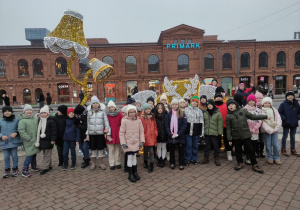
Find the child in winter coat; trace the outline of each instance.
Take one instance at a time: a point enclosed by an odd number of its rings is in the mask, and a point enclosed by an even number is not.
[[[170,110],[171,109],[169,105],[168,104],[167,97],[165,93],[163,93],[160,97],[160,103],[162,103],[165,107],[166,112],[167,114]]]
[[[95,96],[93,96],[91,102],[91,106],[89,112],[88,110],[87,119],[87,133],[86,131],[88,141],[90,141],[90,149],[92,150],[91,163],[91,170],[94,170],[96,168],[97,150],[98,150],[99,161],[99,165],[100,169],[105,170],[106,170],[106,167],[103,162],[103,150],[106,146],[106,142],[104,134],[107,134],[107,138],[110,139],[111,132],[110,125],[108,120],[107,115],[104,111],[105,111],[105,106],[103,103],[102,108],[99,99]]]
[[[286,100],[281,103],[278,110],[282,120],[283,133],[281,145],[281,152],[283,155],[287,155],[286,146],[286,140],[288,136],[289,131],[290,133],[290,144],[291,154],[294,155],[298,155],[298,154],[295,148],[295,136],[298,125],[298,121],[300,120],[300,107],[298,102],[295,98],[294,92],[292,91],[288,91],[285,95]]]
[[[126,116],[127,116],[127,106],[124,106],[121,110],[121,111],[123,118]]]
[[[68,107],[64,105],[60,105],[57,110],[57,112],[54,116],[54,119],[56,123],[57,129],[57,135],[56,142],[55,142],[57,150],[58,156],[59,161],[58,166],[61,167],[63,166],[64,159],[63,154],[63,148],[64,142],[63,138],[66,126],[67,113]]]
[[[137,115],[139,117],[142,115],[143,111],[142,110],[142,106],[141,101],[137,100],[136,101]],[[126,114],[126,109],[125,112]]]
[[[83,106],[79,104],[75,107],[74,111],[76,119],[75,122],[80,131],[80,138],[79,147],[83,154],[83,163],[81,164],[81,168],[85,168],[89,166],[89,160],[90,162],[89,153],[89,143],[88,141],[84,141],[86,140],[87,122],[87,111],[84,106]]]
[[[171,101],[171,107],[172,109],[168,114],[165,121],[165,125],[168,136],[168,140],[170,151],[170,159],[171,169],[175,169],[176,165],[175,164],[175,146],[178,146],[179,160],[179,170],[184,170],[184,166],[185,162],[184,157],[184,148],[186,141],[185,135],[185,131],[187,126],[187,121],[182,110],[179,107],[179,102],[176,98]]]
[[[13,113],[12,107],[8,106],[4,106],[2,109],[3,117],[0,121],[0,146],[2,150],[4,158],[4,162],[5,170],[3,176],[3,178],[7,178],[10,176],[14,177],[18,176],[19,173],[18,168],[18,147],[22,145],[22,142],[20,141],[18,129],[18,124],[19,120],[17,119]],[[11,173],[10,157],[12,158],[13,164],[12,171]]]
[[[36,154],[41,151],[40,150],[39,148],[35,147],[36,139],[37,135],[38,119],[37,117],[33,116],[33,110],[31,106],[27,104],[24,105],[23,112],[19,118],[18,130],[21,138],[22,138],[24,147],[26,154],[26,158],[25,158],[22,172],[22,176],[25,177],[30,177],[32,174],[29,173],[29,164],[31,164],[31,169],[34,171],[39,171],[41,170],[37,167],[36,158]]]
[[[272,106],[272,99],[269,97],[265,97],[262,101],[262,110],[263,114],[267,114],[268,118],[268,120],[263,121],[262,127],[262,131],[264,134],[264,139],[266,147],[267,157],[267,163],[272,164],[273,164],[274,161],[276,165],[281,165],[279,150],[280,150],[278,136],[278,132],[280,128],[282,123],[280,115],[276,109]]]
[[[197,164],[198,152],[198,146],[199,136],[203,137],[204,133],[204,121],[203,114],[200,108],[198,108],[199,100],[199,99],[196,95],[191,98],[191,106],[189,106],[184,110],[187,120],[187,126],[185,134],[186,134],[186,138],[185,157],[185,165],[189,165],[189,163],[191,163],[195,165]]]
[[[108,110],[107,115],[109,122],[111,130],[111,138],[107,138],[106,142],[109,150],[109,159],[110,169],[113,170],[116,168],[121,170],[120,153],[121,149],[120,142],[119,133],[121,125],[122,118],[123,118],[122,114],[115,104],[111,99],[108,103]]]
[[[259,130],[261,126],[262,122],[261,120],[255,120],[247,119],[248,124],[251,134],[251,140],[252,146],[256,154],[256,158],[258,156],[259,152],[259,142],[258,144],[259,136]],[[255,96],[256,95],[250,94],[247,98],[247,105],[243,108],[245,109],[252,114],[256,115],[260,115],[262,110],[256,107],[257,100]],[[246,152],[246,158],[245,163],[249,165],[251,164],[251,162],[249,156],[248,154],[247,156],[247,150]]]
[[[75,122],[76,119],[75,118],[74,108],[69,108],[67,112],[68,119],[67,117],[66,122],[66,126],[63,138],[64,142],[63,151],[64,162],[63,169],[65,172],[68,168],[69,162],[69,149],[71,152],[71,158],[72,162],[71,166],[71,170],[74,170],[76,166],[76,144],[79,144],[80,138],[80,131]]]
[[[254,150],[252,146],[251,139],[251,134],[250,130],[248,126],[247,119],[258,120],[267,119],[267,115],[254,115],[249,112],[245,109],[240,108],[236,101],[232,100],[228,100],[227,104],[228,112],[226,118],[227,138],[230,145],[234,144],[235,148],[237,164],[234,168],[237,171],[243,168],[242,147],[244,145],[251,161],[252,166],[252,170],[259,173],[265,173],[257,164]]]
[[[119,135],[120,139],[120,143],[127,157],[127,169],[129,173],[128,179],[132,182],[135,182],[140,180],[140,178],[137,173],[137,161],[136,154],[138,150],[142,148],[145,141],[143,124],[142,124],[141,120],[137,117],[137,112],[136,107],[132,105],[128,105],[127,108],[127,115],[126,117],[122,119]]]
[[[258,141],[259,149],[259,153],[256,157],[266,158],[265,157],[264,150],[264,146],[263,133],[261,132],[261,128],[260,126],[259,133],[259,143]],[[262,108],[262,103],[261,105],[263,98],[263,94],[259,92],[257,92],[256,91],[255,96],[257,100],[256,106],[261,110]]]
[[[148,168],[148,172],[150,173],[153,171],[154,161],[154,150],[153,146],[155,146],[157,142],[157,134],[158,136],[157,125],[155,119],[151,111],[153,109],[149,103],[145,103],[142,107],[144,114],[140,119],[142,122],[144,130],[145,141],[144,148],[144,168]],[[148,154],[149,152],[150,160],[150,166],[148,167]]]
[[[40,117],[37,132],[37,138],[35,146],[40,148],[42,150],[43,154],[43,160],[42,169],[40,172],[41,175],[43,175],[52,169],[52,152],[53,146],[55,143],[57,135],[57,127],[54,118],[55,117],[49,116],[49,109],[51,109],[47,106],[45,106],[40,109]]]
[[[179,99],[178,103],[179,101],[179,108],[184,114],[184,111],[186,107],[186,101],[185,100],[181,98],[182,99]]]
[[[200,98],[199,108],[200,108],[203,114],[204,114],[204,113],[207,108],[207,96],[205,95],[201,95]]]
[[[150,106],[151,108],[151,112],[154,113],[155,109],[154,111],[155,103],[154,99],[151,95],[147,100],[147,102]]]
[[[222,115],[219,110],[215,105],[215,102],[211,99],[207,101],[207,109],[204,113],[204,123],[205,145],[205,149],[204,158],[201,163],[202,164],[208,164],[209,162],[209,157],[211,149],[213,146],[214,154],[214,162],[216,166],[220,166],[221,164],[219,160],[219,143],[218,136],[223,134],[223,120]]]

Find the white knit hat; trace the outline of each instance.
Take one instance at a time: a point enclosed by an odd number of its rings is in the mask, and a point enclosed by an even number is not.
[[[265,102],[269,102],[271,105],[272,107],[272,99],[269,97],[265,97],[264,99],[263,97],[262,104],[263,106]]]
[[[160,97],[160,101],[164,99],[167,100],[167,96],[164,92]]]
[[[23,109],[23,113],[25,113],[26,110],[32,110],[33,109],[31,105],[27,104],[26,103]]]
[[[179,103],[184,102],[186,101],[182,98],[180,99],[179,99],[178,103],[179,101]]]
[[[40,109],[40,113],[44,112],[49,114],[49,106],[46,105],[44,106]]]
[[[116,109],[116,105],[115,104],[111,99],[108,103],[107,107],[110,108],[111,107],[115,107]]]
[[[100,106],[100,102],[98,98],[96,98],[98,97],[94,95],[91,99],[91,104],[96,103],[98,103]]]
[[[174,99],[171,101],[171,105],[174,104],[179,104],[179,101],[176,99]]]
[[[124,106],[121,110],[122,113],[127,113],[127,106]]]
[[[136,111],[137,113],[137,110],[135,106],[131,105],[127,105],[126,108],[127,106],[127,116],[130,109],[131,111],[132,109]]]

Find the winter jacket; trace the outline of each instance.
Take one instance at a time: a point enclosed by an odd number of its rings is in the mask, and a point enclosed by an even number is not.
[[[278,111],[281,117],[282,121],[282,127],[290,128],[297,127],[298,127],[298,122],[300,119],[300,107],[298,101],[294,99],[292,104],[289,100],[286,99],[286,100],[281,103],[279,107]]]
[[[178,137],[174,138],[172,138],[172,135],[170,126],[171,122],[172,110],[171,110],[166,117],[165,123],[165,127],[168,135],[168,143],[175,144],[179,144],[177,143],[184,144],[186,143],[185,131],[187,126],[187,120],[185,116],[183,117],[179,117],[178,120],[178,133],[177,131]]]
[[[165,127],[165,120],[167,115],[164,112],[163,114],[159,116],[155,116],[156,123],[157,127],[158,134],[157,139],[157,143],[166,143],[168,138],[168,137]]]
[[[15,148],[21,146],[22,144],[22,143],[19,136],[18,129],[18,124],[19,120],[15,117],[10,117],[10,120],[7,120],[4,116],[0,121],[0,146],[2,150],[5,149]],[[13,133],[17,133],[17,136],[14,138],[10,138],[10,135]],[[3,135],[8,137],[8,139],[4,141],[1,139]],[[13,114],[12,116],[14,116]]]
[[[66,126],[66,121],[67,117],[64,115],[58,115],[56,112],[54,119],[56,123],[57,129],[57,136],[56,143],[54,144],[58,145],[63,146],[63,140],[64,142],[63,138]]]
[[[201,110],[203,114],[204,114],[204,113],[207,108],[207,106],[205,106],[200,103],[198,106]]]
[[[108,112],[107,116],[108,118],[111,131],[111,137],[113,140],[111,142],[107,140],[107,144],[120,144],[119,131],[120,131],[121,123],[123,116],[122,117],[122,112],[119,112],[118,114],[114,116],[112,115]]]
[[[243,91],[239,89],[238,90],[236,94],[244,95],[243,96],[243,102],[242,103],[244,107],[247,103],[246,98],[247,100],[248,95],[250,95],[250,92],[245,91],[247,90]]]
[[[39,97],[38,102],[44,102],[45,100],[45,98],[43,94],[41,93]]]
[[[263,121],[261,129],[261,132],[271,134],[275,133],[279,131],[282,124],[282,121],[279,113],[274,107],[270,107],[273,109],[274,116],[274,120],[276,123],[276,124],[275,128],[273,128],[266,122],[268,121]],[[267,114],[263,111],[262,112],[263,114]]]
[[[63,138],[64,141],[75,141],[79,142],[80,140],[80,131],[78,127],[76,126],[75,121],[77,119],[73,118],[67,118],[66,121],[66,126]]]
[[[205,111],[204,116],[204,133],[205,135],[214,136],[222,135],[223,133],[223,120],[222,115],[219,110],[220,109],[216,109],[211,117],[207,110]]]
[[[31,116],[29,117],[24,114],[21,114],[19,118],[18,130],[21,138],[23,141],[24,149],[25,147],[26,156],[31,156],[40,152],[40,149],[36,147],[35,146],[37,134],[38,122],[38,118],[34,116]]]
[[[133,119],[128,118],[128,116],[122,119],[119,135],[120,139],[120,143],[121,145],[125,144],[129,147],[125,149],[124,148],[124,152],[137,152],[139,149],[139,145],[141,142],[145,142],[144,131],[143,125],[140,119],[139,118]]]
[[[85,134],[90,135],[104,135],[104,130],[108,130],[109,131],[107,134],[107,135],[111,135],[111,131],[109,122],[106,113],[100,109],[96,112],[92,110],[89,110],[87,116],[87,133]]]
[[[142,122],[144,130],[145,143],[144,146],[155,146],[157,142],[157,139],[158,133],[156,121],[153,115],[151,119],[147,119],[143,116],[139,118]]]
[[[246,139],[251,138],[251,133],[248,124],[247,119],[256,120],[260,120],[267,119],[267,115],[254,115],[249,112],[245,109],[241,109],[236,103],[236,110],[232,111],[228,110],[228,115],[227,113],[226,119],[227,137],[228,141],[232,141],[232,139]]]
[[[227,111],[227,107],[226,103],[223,102],[223,104],[219,106],[217,105],[215,105],[219,110],[222,116],[223,122],[223,127],[226,128],[226,121]]]
[[[87,112],[85,109],[84,111],[80,116],[76,117],[75,122],[75,124],[80,131],[80,141],[82,142],[86,139],[87,123]]]
[[[10,106],[10,98],[7,96],[5,96],[4,99],[5,106]]]
[[[51,149],[53,148],[53,144],[51,144],[51,141],[54,141],[55,143],[57,136],[57,127],[54,118],[55,117],[49,116],[47,119],[45,132],[46,136],[45,138],[41,138],[40,136],[40,149]]]
[[[51,98],[50,93],[47,93],[46,101],[48,106],[50,105],[52,101],[52,96]]]
[[[186,134],[192,136],[202,136],[204,133],[204,121],[203,114],[201,109],[197,107],[193,108],[194,107],[190,106],[186,108],[185,109],[184,113],[185,113],[187,119],[187,123]]]
[[[247,119],[247,121],[251,134],[258,134],[259,132],[259,128],[261,127],[262,121],[260,120],[255,120]],[[256,115],[260,115],[262,113],[261,109],[260,109],[256,107],[252,107],[248,105],[247,105],[242,109],[245,109],[252,114]]]

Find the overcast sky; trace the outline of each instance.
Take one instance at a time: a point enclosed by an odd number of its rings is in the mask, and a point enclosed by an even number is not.
[[[134,0],[53,0],[49,1],[37,0],[0,0],[0,45],[25,45],[30,44],[25,38],[25,28],[46,28],[52,31],[59,22],[65,10],[68,9],[74,10],[80,13],[84,16],[84,32],[86,38],[107,38],[110,43],[151,42],[157,42],[160,32],[181,24],[185,24],[205,30],[205,35],[218,35],[220,40],[252,39],[263,40],[290,40],[294,38],[294,31],[300,31],[300,0],[252,0],[250,1],[242,0]]]

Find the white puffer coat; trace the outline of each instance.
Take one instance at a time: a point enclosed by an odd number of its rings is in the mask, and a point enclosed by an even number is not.
[[[107,116],[107,114],[103,111],[99,109],[100,110],[96,112],[92,110],[89,110],[87,116],[87,130],[86,134],[89,135],[102,135],[104,134],[104,130],[108,130],[109,131],[107,134],[107,135],[111,135],[111,130]]]

